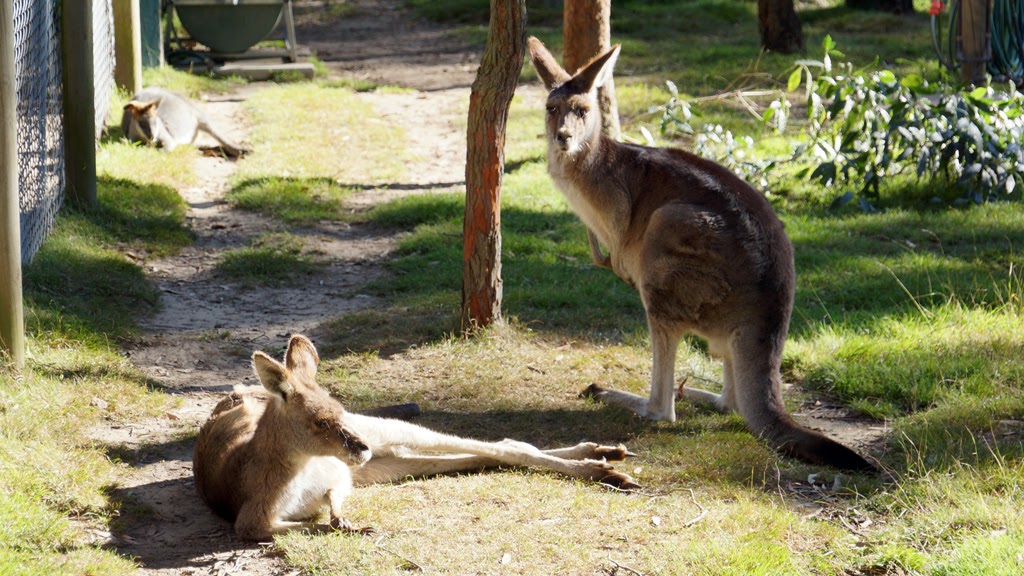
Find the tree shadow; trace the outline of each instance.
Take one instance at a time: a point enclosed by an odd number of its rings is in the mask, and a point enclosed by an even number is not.
[[[119,337],[131,332],[139,318],[152,312],[158,305],[158,292],[130,257],[140,258],[147,252],[164,253],[176,250],[191,243],[191,235],[184,223],[184,206],[175,190],[160,185],[142,185],[125,180],[100,178],[100,203],[93,207],[82,208],[66,205],[48,239],[36,254],[32,262],[24,267],[24,290],[30,318],[29,329],[41,332],[83,332],[95,338]],[[105,248],[97,251],[78,239],[83,236],[91,238]]]

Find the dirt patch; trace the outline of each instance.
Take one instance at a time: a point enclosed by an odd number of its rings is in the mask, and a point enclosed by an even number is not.
[[[452,89],[468,89],[474,80],[482,52],[453,34],[449,29],[420,18],[397,2],[384,0],[354,0],[346,2],[340,18],[330,18],[331,2],[305,2],[296,6],[296,33],[299,43],[308,48],[333,71],[342,73],[347,77],[362,79],[376,83],[410,87],[424,92]]]

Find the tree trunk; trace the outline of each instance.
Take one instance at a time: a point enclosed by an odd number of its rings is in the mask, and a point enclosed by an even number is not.
[[[500,192],[504,163],[504,145],[507,116],[524,58],[526,42],[526,15],[525,0],[491,0],[488,39],[479,70],[472,86],[469,107],[467,135],[466,200],[464,223],[464,256],[461,329],[465,332],[488,325],[501,318],[502,281],[501,277]]]
[[[804,43],[801,24],[794,10],[793,0],[758,0],[758,9],[759,27],[762,49],[788,54],[798,53],[804,51]]]
[[[563,14],[563,67],[571,73],[575,73],[593,58],[605,52],[610,48],[611,0],[565,0]],[[619,139],[621,131],[615,94],[614,82],[610,77],[607,83],[599,88],[598,97],[601,108],[603,132],[615,140]]]
[[[884,11],[896,14],[910,14],[914,12],[913,0],[846,0],[846,6],[853,9],[869,10]]]

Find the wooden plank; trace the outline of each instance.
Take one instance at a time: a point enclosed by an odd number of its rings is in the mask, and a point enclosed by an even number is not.
[[[79,206],[93,206],[97,204],[95,105],[93,64],[93,0],[63,0],[62,5],[61,27],[64,89],[65,165],[67,199]]]
[[[114,72],[116,85],[125,90],[130,94],[134,94],[142,89],[142,65],[140,7],[140,0],[112,0],[115,34],[115,68]]]

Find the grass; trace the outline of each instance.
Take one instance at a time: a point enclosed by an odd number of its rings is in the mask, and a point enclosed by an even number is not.
[[[311,274],[317,266],[308,255],[303,253],[304,246],[301,238],[289,233],[275,233],[261,236],[253,240],[249,247],[227,251],[216,268],[219,272],[244,286],[269,285],[277,285],[296,282],[298,277]]]
[[[102,450],[86,441],[88,430],[103,421],[106,425],[159,414],[174,402],[165,395],[153,391],[152,383],[121,354],[120,346],[137,334],[137,320],[158,306],[158,294],[132,258],[173,253],[191,241],[184,223],[184,204],[174,191],[155,183],[143,184],[114,177],[101,168],[99,207],[87,211],[64,207],[52,232],[30,265],[24,268],[25,313],[28,336],[28,367],[17,377],[9,369],[0,370],[0,535],[0,574],[124,574],[133,570],[134,561],[88,543],[90,530],[102,529],[118,515],[117,505],[106,497],[109,487],[118,483],[119,468]]]
[[[784,364],[788,404],[797,412],[816,398],[849,407],[886,430],[879,452],[888,473],[877,478],[836,474],[780,457],[746,432],[741,420],[680,403],[677,423],[650,423],[576,397],[591,382],[644,394],[649,376],[649,342],[638,297],[627,285],[590,264],[583,230],[545,174],[540,110],[517,97],[510,115],[502,209],[504,309],[509,321],[466,339],[457,337],[463,203],[461,194],[440,194],[397,200],[358,217],[402,236],[387,275],[360,291],[383,298],[378,308],[328,320],[320,329],[321,380],[354,410],[414,400],[425,410],[420,423],[449,432],[493,440],[512,437],[547,447],[587,440],[625,443],[639,456],[624,465],[646,488],[629,496],[540,472],[512,470],[358,489],[346,505],[349,521],[378,528],[376,537],[291,534],[277,538],[275,548],[295,569],[311,574],[489,573],[548,574],[923,574],[931,576],[1022,573],[1024,539],[1024,359],[1022,260],[1024,209],[1019,201],[960,208],[931,205],[928,183],[892,182],[877,213],[827,209],[836,192],[785,179],[773,200],[797,251],[798,293]],[[107,140],[100,148],[102,209],[65,212],[25,276],[31,359],[22,379],[0,370],[0,573],[120,574],[132,571],[132,561],[88,544],[84,530],[110,524],[121,505],[109,497],[121,471],[103,452],[82,442],[89,427],[162,412],[170,401],[119,354],[159,298],[131,256],[171,254],[190,241],[174,186],[194,179],[188,151],[164,154]],[[231,200],[297,227],[346,218],[344,199],[404,177],[400,128],[376,118],[343,79],[275,86],[249,102],[254,154],[242,162]],[[626,130],[635,134],[647,108],[664,100],[663,81],[670,78],[692,95],[714,94],[740,77],[747,87],[768,85],[793,59],[757,56],[753,2],[624,2],[614,4],[613,39],[625,44],[617,82]],[[897,69],[938,74],[928,54],[927,20],[851,11],[833,5],[799,5],[809,48],[829,32],[853,61],[866,64],[877,55]],[[294,235],[268,236],[226,258],[222,273],[239,275],[259,265],[287,277],[306,257]],[[482,0],[417,2],[417,7],[479,38]],[[720,368],[693,339],[679,353],[677,376],[719,381]],[[531,32],[559,48],[558,10],[531,1]],[[758,129],[726,104],[714,113],[754,135]]]

